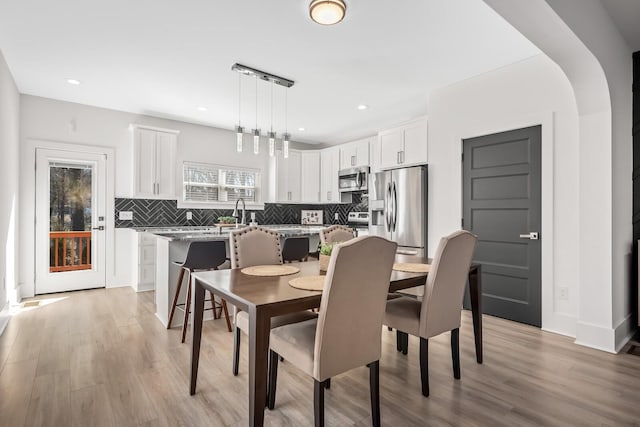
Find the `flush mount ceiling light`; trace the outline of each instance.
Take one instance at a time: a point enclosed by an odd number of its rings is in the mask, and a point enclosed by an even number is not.
[[[346,12],[346,3],[342,0],[312,0],[309,6],[310,17],[315,22],[322,25],[333,25],[338,23],[343,20]]]

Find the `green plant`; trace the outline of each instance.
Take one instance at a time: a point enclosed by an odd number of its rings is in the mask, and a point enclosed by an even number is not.
[[[219,217],[218,218],[218,222],[222,224],[235,224],[236,218],[231,216],[221,216]]]
[[[320,247],[319,253],[322,255],[330,256],[332,252],[333,246],[333,244],[321,244]]]

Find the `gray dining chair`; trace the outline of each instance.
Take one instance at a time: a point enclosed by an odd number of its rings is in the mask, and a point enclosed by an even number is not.
[[[239,230],[235,230],[230,233],[230,253],[232,270],[258,265],[274,265],[283,263],[279,234],[269,229],[257,226],[251,226]],[[233,375],[238,375],[239,367],[239,357],[241,337],[240,332],[249,333],[249,317],[247,313],[234,307],[233,317],[234,325]],[[273,317],[271,321],[271,328],[315,318],[316,314],[306,311]]]
[[[320,242],[323,244],[330,244],[344,242],[348,241],[354,238],[354,232],[351,228],[341,225],[332,225],[332,226],[325,228],[320,231]]]
[[[428,360],[428,339],[451,330],[451,345],[454,379],[460,379],[459,333],[462,305],[467,277],[478,237],[467,231],[457,231],[441,239],[432,262],[431,269],[427,277],[424,294],[421,302],[414,298],[402,297],[387,301],[384,324],[398,331],[398,350],[406,354],[408,349],[408,334],[420,337],[420,363],[422,394],[429,397]]]
[[[326,277],[318,318],[275,328],[271,330],[270,341],[268,408],[273,410],[275,403],[278,361],[280,356],[314,378],[314,417],[316,426],[324,426],[324,390],[328,385],[331,377],[361,366],[368,366],[370,374],[370,394],[373,425],[380,426],[379,371],[379,361],[381,354],[381,330],[390,278],[397,244],[378,236],[363,236],[338,245],[333,250]]]

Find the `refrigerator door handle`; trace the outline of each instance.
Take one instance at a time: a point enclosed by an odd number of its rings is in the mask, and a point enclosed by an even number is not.
[[[392,201],[391,192],[391,183],[387,183],[387,188],[385,200],[385,221],[387,232],[391,232],[392,231],[391,226],[391,205]]]
[[[394,180],[392,188],[393,188],[393,229],[394,233],[396,231],[397,219],[397,214],[398,216],[397,209],[398,205],[397,198],[397,193],[396,184]]]

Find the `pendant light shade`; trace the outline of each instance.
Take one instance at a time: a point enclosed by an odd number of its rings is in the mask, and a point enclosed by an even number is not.
[[[244,130],[242,126],[237,126],[236,129],[236,149],[238,153],[242,152],[243,148],[243,134]]]
[[[255,155],[259,154],[259,148],[260,134],[260,130],[258,129],[254,129],[253,132],[253,150]]]
[[[284,158],[288,158],[289,156],[289,143],[290,135],[287,133],[286,132],[283,136],[283,156]]]
[[[314,0],[310,2],[309,10],[311,19],[315,22],[322,25],[333,25],[338,23],[343,20],[346,12],[346,3],[342,0]]]
[[[269,156],[272,157],[275,155],[275,140],[276,136],[275,132],[269,132]]]

